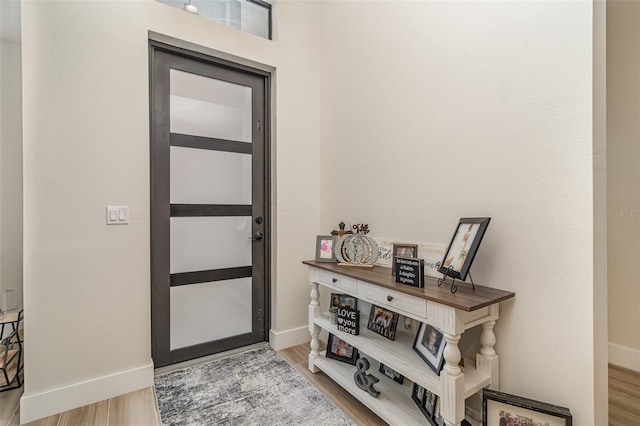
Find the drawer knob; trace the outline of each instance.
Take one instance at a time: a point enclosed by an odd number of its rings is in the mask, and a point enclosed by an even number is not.
[[[335,283],[339,280],[338,279],[334,277],[333,279],[332,277],[332,282]]]
[[[387,301],[391,302],[393,299],[394,298],[390,295],[387,296]]]

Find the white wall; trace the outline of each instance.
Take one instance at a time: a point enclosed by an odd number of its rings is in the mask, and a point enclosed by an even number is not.
[[[603,198],[602,176],[594,174],[594,150],[602,148],[603,139],[594,140],[594,62],[604,59],[604,50],[594,49],[594,18],[592,2],[366,2],[334,1],[323,4],[323,141],[322,145],[321,228],[332,229],[339,220],[369,223],[372,236],[410,242],[448,243],[459,217],[488,216],[493,218],[472,269],[475,282],[516,292],[515,300],[503,304],[496,330],[498,352],[501,356],[501,387],[504,391],[570,407],[577,425],[593,425],[606,418],[606,390],[593,390],[606,371],[606,358],[595,347],[606,345],[606,335],[593,324],[607,309],[593,300],[606,286],[601,273],[603,266],[594,262],[594,242],[603,242],[602,224],[594,220],[594,208]]]
[[[609,322],[610,362],[640,371],[640,310],[637,305],[640,298],[640,269],[637,261],[640,257],[640,170],[637,165],[640,157],[640,52],[638,48],[640,41],[640,2],[615,0],[607,2],[607,121],[608,155],[607,159],[608,187],[608,242]]]
[[[0,224],[0,303],[6,290],[11,289],[16,290],[16,295],[18,307],[22,307],[22,223],[22,114],[21,91],[21,47],[18,42],[1,39],[0,44]]]
[[[24,2],[23,12],[24,158],[25,233],[24,237],[26,334],[26,382],[20,417],[24,422],[151,384],[149,249],[149,150],[148,31],[152,31],[202,46],[201,50],[242,58],[275,70],[274,126],[277,131],[273,152],[274,174],[275,249],[273,291],[274,313],[271,327],[277,332],[304,325],[309,292],[302,260],[313,256],[313,243],[319,218],[319,105],[319,53],[315,46],[319,31],[317,3],[281,2],[278,8],[278,41],[272,42],[228,28],[153,1],[89,2],[62,1],[58,2]],[[111,204],[130,206],[129,226],[105,226],[105,206]]]

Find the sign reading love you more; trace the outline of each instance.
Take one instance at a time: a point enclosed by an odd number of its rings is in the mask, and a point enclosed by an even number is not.
[[[337,312],[338,319],[337,320],[337,329],[343,332],[354,335],[359,335],[359,310],[346,307],[338,307]]]
[[[395,257],[396,282],[399,283],[404,284],[419,288],[424,288],[424,260],[422,259],[399,257]]]

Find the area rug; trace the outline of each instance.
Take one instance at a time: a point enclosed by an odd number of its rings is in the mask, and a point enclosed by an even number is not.
[[[345,415],[269,346],[265,345],[260,348],[226,358],[168,373],[155,378],[155,387],[162,423],[166,425],[346,425],[353,425],[349,418]]]

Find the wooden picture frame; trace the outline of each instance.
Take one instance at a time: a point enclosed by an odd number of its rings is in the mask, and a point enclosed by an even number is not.
[[[396,256],[413,258],[417,258],[418,254],[418,244],[399,244],[393,243],[393,250],[391,262],[392,266],[392,275],[395,275],[395,260]]]
[[[418,354],[436,374],[440,375],[440,372],[444,364],[444,350],[446,346],[446,340],[443,333],[439,330],[431,325],[427,324],[421,322],[419,328],[418,332],[414,341],[413,348]]]
[[[491,218],[486,217],[484,218],[462,218],[460,219],[444,257],[438,270],[442,274],[465,281],[466,278],[479,246],[485,233]]]
[[[336,243],[337,237],[330,235],[318,235],[316,241],[316,247],[315,262],[321,262],[336,263],[336,258],[334,248]]]
[[[330,333],[329,332],[326,353],[326,357],[350,364],[355,365],[358,358],[358,349],[341,339]]]
[[[527,424],[555,426],[572,426],[572,416],[568,408],[505,393],[487,389],[483,389],[482,403],[483,419],[482,426],[509,424],[510,418],[515,420],[519,418]]]
[[[336,306],[334,307],[348,307],[353,309],[357,309],[357,305],[358,299],[355,297],[348,294],[331,293],[330,307]]]
[[[367,329],[368,329],[389,339],[395,341],[397,326],[399,318],[399,314],[376,305],[372,304],[369,318],[367,324]]]

